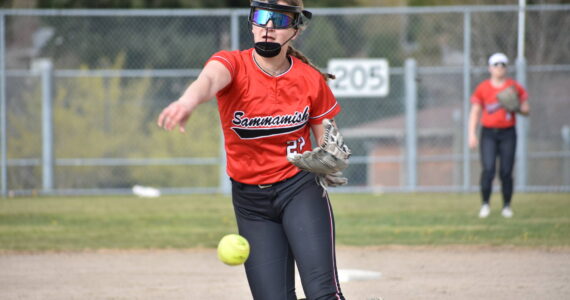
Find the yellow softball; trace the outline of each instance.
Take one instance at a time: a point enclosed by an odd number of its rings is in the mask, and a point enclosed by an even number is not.
[[[218,258],[224,263],[231,266],[241,265],[246,261],[249,255],[250,249],[249,243],[245,238],[240,235],[236,234],[228,234],[223,237],[219,242],[217,250],[218,254]]]

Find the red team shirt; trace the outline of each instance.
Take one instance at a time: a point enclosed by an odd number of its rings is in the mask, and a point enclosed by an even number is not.
[[[500,106],[496,94],[513,85],[519,97],[520,103],[527,101],[528,97],[527,91],[514,80],[509,77],[501,87],[494,87],[491,83],[490,79],[485,80],[478,85],[471,98],[472,103],[481,105],[483,113],[482,112],[481,122],[482,126],[490,128],[507,128],[515,126],[516,122],[515,112],[510,113]]]
[[[291,65],[287,71],[277,76],[272,76],[264,72],[253,59],[253,49],[239,51],[221,51],[214,54],[208,61],[215,60],[224,64],[231,74],[232,82],[217,93],[218,106],[225,142],[228,175],[236,181],[248,184],[271,184],[291,177],[301,171],[286,159],[287,153],[302,153],[312,149],[310,137],[310,124],[321,124],[324,118],[332,119],[341,109],[323,77],[318,71],[294,57],[290,57]]]

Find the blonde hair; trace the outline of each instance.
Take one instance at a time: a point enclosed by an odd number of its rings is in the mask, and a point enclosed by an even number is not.
[[[327,82],[328,80],[329,79],[334,79],[337,77],[334,75],[329,73],[323,72],[306,57],[303,53],[289,45],[288,49],[286,54],[295,57],[312,67],[320,73]],[[294,6],[298,6],[302,8],[304,8],[303,1],[301,0],[282,0],[282,1],[287,3],[287,5]],[[295,30],[302,30],[302,28],[298,28]]]

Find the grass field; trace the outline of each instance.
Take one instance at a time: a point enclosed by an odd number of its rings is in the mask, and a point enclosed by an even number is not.
[[[8,198],[0,199],[0,251],[54,251],[112,249],[147,249],[215,247],[220,237],[227,233],[237,232],[230,197],[217,195],[188,195],[184,196],[164,196],[152,199],[137,198],[133,196],[111,197],[52,197]],[[507,245],[537,247],[570,246],[570,194],[540,194],[516,194],[513,207],[515,215],[511,220],[500,217],[500,195],[493,194],[491,216],[486,219],[478,219],[479,194],[388,194],[380,195],[358,194],[331,194],[336,221],[337,244],[361,246],[378,245]]]

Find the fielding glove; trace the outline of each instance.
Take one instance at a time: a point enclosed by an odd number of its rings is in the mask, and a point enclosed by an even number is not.
[[[497,94],[497,98],[500,104],[503,108],[509,112],[519,112],[520,108],[520,102],[518,96],[514,87],[510,86],[505,89]]]
[[[348,160],[351,154],[350,150],[344,143],[343,138],[337,128],[333,126],[332,122],[328,119],[323,119],[324,131],[324,140],[322,144],[311,151],[307,151],[302,154],[294,153],[287,156],[287,160],[299,168],[319,175],[326,175],[335,173],[344,170],[348,165]]]

